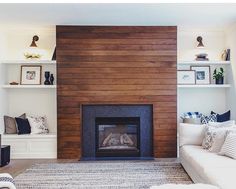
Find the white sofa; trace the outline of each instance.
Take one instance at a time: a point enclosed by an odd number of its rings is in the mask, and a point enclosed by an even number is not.
[[[180,159],[181,163],[189,175],[195,183],[200,183],[211,184],[217,186],[222,189],[236,189],[236,160],[223,156],[221,156],[203,149],[201,145],[204,137],[204,131],[205,125],[180,124],[179,131],[180,142],[179,140],[180,147],[179,151]]]

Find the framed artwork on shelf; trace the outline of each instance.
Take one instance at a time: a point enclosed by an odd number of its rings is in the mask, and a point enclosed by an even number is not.
[[[55,48],[52,56],[52,60],[56,60],[56,46]]]
[[[194,84],[196,84],[195,73],[195,71],[193,70],[178,70],[177,75],[178,84],[188,85],[189,83],[189,85]]]
[[[210,84],[210,66],[191,66],[191,70],[195,71],[196,84]]]
[[[24,65],[22,66],[21,67],[21,79],[20,84],[23,85],[40,85],[41,83],[42,66],[37,66],[29,65],[31,66],[27,65],[28,66]]]

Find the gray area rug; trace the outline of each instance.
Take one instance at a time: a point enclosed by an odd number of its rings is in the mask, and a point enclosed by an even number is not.
[[[15,178],[16,188],[19,189],[82,189],[106,189],[110,188],[114,189],[118,188],[133,189],[141,189],[148,188],[153,185],[159,185],[168,183],[187,184],[191,184],[192,181],[179,163],[168,163],[152,161],[107,161],[81,162],[75,163],[61,163],[39,164],[33,166]]]

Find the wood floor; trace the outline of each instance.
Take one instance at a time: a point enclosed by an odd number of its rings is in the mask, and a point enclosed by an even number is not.
[[[8,173],[15,177],[26,170],[26,169],[30,168],[33,164],[46,163],[71,163],[80,162],[76,159],[69,160],[67,159],[30,159],[18,159],[16,160],[11,160],[10,164],[4,167],[0,168],[0,173]],[[155,161],[168,162],[179,162],[179,160],[175,158],[157,158],[159,159],[155,159]]]

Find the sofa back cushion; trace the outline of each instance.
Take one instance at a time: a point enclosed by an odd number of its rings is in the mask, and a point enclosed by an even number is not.
[[[202,145],[202,143],[204,136],[205,129],[206,125],[188,124],[184,123],[180,123],[179,129],[179,133],[180,141],[179,139],[180,145],[180,147],[184,145]]]

